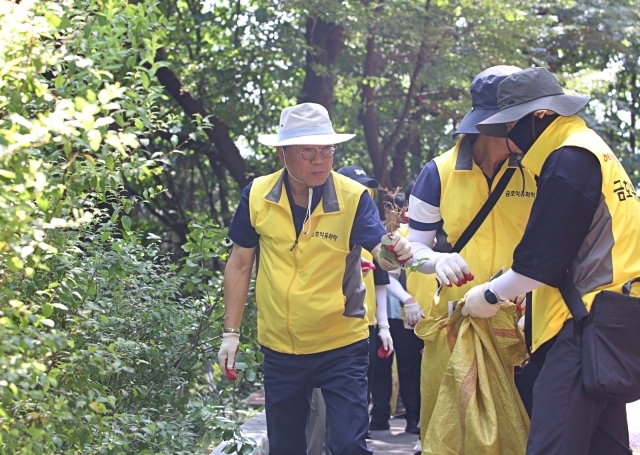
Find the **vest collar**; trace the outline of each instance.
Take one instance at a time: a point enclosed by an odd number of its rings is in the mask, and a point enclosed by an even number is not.
[[[585,122],[579,117],[575,115],[568,117],[560,116],[553,121],[538,138],[529,151],[523,157],[522,164],[537,175],[540,175],[544,163],[551,153],[561,147],[568,136],[576,132],[588,129]]]
[[[455,164],[455,171],[471,171],[473,168],[473,157],[472,153],[474,140],[476,135],[470,135],[464,134],[458,141],[455,147],[457,154]],[[514,154],[509,155],[508,167],[518,167],[517,160]]]
[[[322,213],[326,214],[331,213],[340,212],[342,209],[339,202],[334,176],[332,170],[322,187],[322,196],[321,200],[322,206]],[[268,193],[264,196],[265,200],[279,205],[283,205],[283,200],[282,196],[284,189],[285,181],[285,173],[283,168],[275,174],[277,178],[274,184],[270,189]],[[318,210],[316,209],[314,213]]]

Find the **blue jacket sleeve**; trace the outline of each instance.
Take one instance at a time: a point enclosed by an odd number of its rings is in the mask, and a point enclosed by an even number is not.
[[[350,241],[350,245],[360,245],[367,250],[371,251],[380,243],[382,236],[386,234],[386,230],[381,222],[377,206],[367,192],[363,192],[358,205],[351,233]]]
[[[255,230],[251,224],[249,206],[249,196],[252,184],[251,183],[244,188],[244,189],[239,203],[229,228],[228,237],[236,244],[245,248],[252,248],[258,245],[259,235]]]

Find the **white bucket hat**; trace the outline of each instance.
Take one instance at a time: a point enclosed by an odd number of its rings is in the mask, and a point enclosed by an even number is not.
[[[259,142],[267,146],[310,145],[330,145],[345,142],[355,137],[355,134],[341,134],[335,133],[327,110],[321,105],[314,103],[305,103],[286,108],[281,112],[278,134],[265,134],[258,137]]]

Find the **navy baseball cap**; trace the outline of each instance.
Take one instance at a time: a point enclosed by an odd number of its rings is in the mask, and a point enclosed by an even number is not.
[[[523,70],[515,66],[500,65],[488,68],[480,73],[473,79],[470,90],[472,103],[472,107],[462,120],[454,135],[465,134],[481,134],[476,127],[476,124],[484,121],[498,112],[498,107],[497,96],[499,83],[510,75]]]
[[[372,178],[367,177],[366,172],[358,166],[348,166],[340,168],[340,169],[336,172],[358,182],[369,188],[378,188],[379,184],[377,180]]]

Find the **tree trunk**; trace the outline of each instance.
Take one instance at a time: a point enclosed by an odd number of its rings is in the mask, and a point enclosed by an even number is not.
[[[343,37],[344,26],[328,23],[316,16],[315,18],[308,17],[305,36],[307,43],[311,48],[306,55],[306,72],[301,95],[298,99],[298,103],[311,102],[321,104],[330,112],[332,106],[334,90],[334,67],[344,46]]]
[[[362,106],[359,115],[359,119],[363,127],[366,145],[373,165],[374,177],[380,181],[386,163],[383,163],[381,159],[382,152],[379,140],[379,130],[376,117],[374,94],[374,88],[371,82],[368,78],[376,76],[377,70],[375,50],[375,34],[367,38],[366,47],[366,52],[362,87]]]

